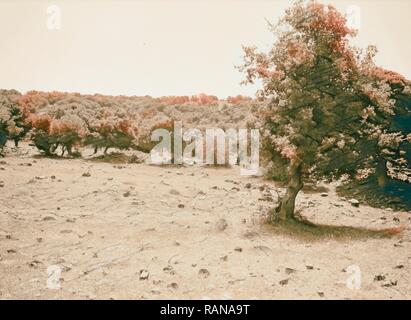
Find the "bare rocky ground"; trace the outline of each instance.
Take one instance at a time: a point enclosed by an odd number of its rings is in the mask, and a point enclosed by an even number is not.
[[[237,168],[171,167],[150,166],[146,164],[114,164],[89,161],[85,159],[51,159],[34,156],[34,150],[29,150],[0,159],[0,299],[287,299],[411,299],[411,234],[409,220],[410,214],[372,208],[361,204],[358,208],[336,195],[331,184],[327,193],[303,193],[298,198],[298,207],[303,215],[313,222],[371,228],[385,228],[397,226],[401,223],[407,226],[402,234],[388,239],[308,239],[276,232],[264,222],[267,211],[274,206],[277,198],[275,184],[260,178],[241,177]],[[60,289],[53,289],[47,286],[48,277],[47,270],[51,265],[61,268]],[[347,288],[347,281],[352,275],[350,266],[358,266],[361,273],[361,286],[359,290]]]

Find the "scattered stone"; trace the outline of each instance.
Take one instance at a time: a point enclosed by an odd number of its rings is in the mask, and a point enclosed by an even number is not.
[[[280,281],[279,280],[279,284],[282,286],[284,286],[288,284],[289,279],[285,279]]]
[[[399,281],[391,281],[388,283],[382,285],[385,287],[390,287],[397,286],[398,282]]]
[[[320,297],[324,297],[324,292],[317,292],[317,293],[319,296]]]
[[[177,283],[174,282],[167,285],[168,288],[173,288],[171,289],[177,290],[178,288],[179,287]]]
[[[351,199],[347,201],[351,204],[351,205],[355,207],[359,207],[360,203],[358,200],[354,199]]]
[[[178,208],[184,208],[185,207],[184,204],[180,204],[179,203]]]
[[[219,260],[226,261],[228,260],[228,256],[226,255],[219,258],[221,259]]]
[[[130,193],[132,192],[128,191],[124,193],[123,192],[123,197],[128,197],[132,194]]]
[[[208,278],[210,276],[210,272],[206,269],[203,268],[199,270],[198,275],[203,278]]]
[[[84,173],[81,175],[84,177],[91,177],[91,174],[88,172]]]
[[[164,268],[163,269],[164,272],[170,274],[170,275],[174,275],[175,273],[175,272],[172,266],[170,265]]]
[[[285,273],[288,274],[294,273],[297,271],[294,269],[286,267],[285,269]]]
[[[30,262],[27,264],[31,267],[36,268],[41,264],[41,262],[37,260],[34,260]]]
[[[219,219],[216,224],[216,227],[218,231],[224,231],[228,226],[228,224],[226,220],[224,219]]]
[[[308,265],[306,265],[306,269],[309,270],[313,270],[314,268],[314,266]],[[345,271],[344,270],[344,272],[345,272]]]
[[[147,280],[149,277],[149,272],[147,270],[144,269],[140,270],[140,272],[139,279],[142,280]]]
[[[234,251],[241,252],[244,250],[240,247],[236,247],[234,250]]]
[[[377,275],[374,277],[374,281],[381,281],[385,280],[386,277],[383,275]]]
[[[169,193],[173,195],[180,195],[180,192],[175,189],[170,189]]]
[[[395,269],[403,269],[404,267],[405,266],[401,264],[396,266],[395,265]]]
[[[250,189],[251,189],[252,185],[251,183],[247,183],[245,186],[245,188]]]
[[[321,197],[328,197],[328,193],[321,193]]]
[[[41,220],[46,221],[53,221],[57,219],[51,216],[47,216],[45,217]]]

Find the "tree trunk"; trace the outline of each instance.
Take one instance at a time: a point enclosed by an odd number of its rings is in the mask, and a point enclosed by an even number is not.
[[[300,162],[295,162],[291,164],[289,171],[290,177],[287,188],[285,196],[281,200],[279,211],[279,220],[284,221],[289,220],[294,218],[295,203],[296,197],[298,193],[303,187],[302,177],[301,173],[302,165]]]
[[[376,175],[379,187],[383,189],[388,181],[387,168],[386,160],[382,159],[379,159],[378,162],[376,170]]]

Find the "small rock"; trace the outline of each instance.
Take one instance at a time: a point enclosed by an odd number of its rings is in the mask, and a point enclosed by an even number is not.
[[[358,200],[354,199],[351,199],[347,201],[351,204],[351,205],[355,207],[359,207],[360,203]]]
[[[84,173],[81,175],[84,177],[91,177],[91,174],[88,172]]]
[[[244,250],[240,247],[237,247],[233,250],[237,252],[241,252]]]
[[[144,269],[140,270],[140,272],[139,279],[142,280],[147,280],[149,277],[149,272],[147,270]]]
[[[29,263],[27,264],[31,267],[36,268],[41,264],[41,262],[37,260],[34,260]]]
[[[199,270],[198,274],[200,277],[207,278],[210,276],[210,272],[206,269],[203,268]]]
[[[177,283],[174,282],[169,284],[166,286],[169,288],[171,288],[175,290],[179,288],[177,287],[179,287]]]
[[[384,287],[388,287],[397,286],[398,282],[399,281],[390,281],[389,283],[383,284]]]
[[[324,292],[317,292],[317,293],[320,297],[324,297]]]
[[[381,281],[385,280],[386,277],[383,275],[377,275],[374,277],[374,281]]]
[[[306,265],[307,270],[313,270],[314,268],[314,266],[308,265]]]
[[[321,197],[328,197],[328,193],[321,193]]]
[[[172,266],[168,265],[170,266],[168,266],[164,268],[163,269],[164,272],[170,274],[170,275],[174,275],[175,273],[175,272]]]
[[[184,208],[185,207],[184,204],[180,204],[179,203],[178,208]]]
[[[288,284],[289,279],[285,279],[280,281],[279,280],[279,284],[282,286],[284,286]]]
[[[123,197],[129,197],[131,195],[130,191],[126,191],[128,192],[123,193]]]
[[[216,227],[218,231],[224,231],[228,226],[228,224],[226,220],[224,219],[219,219],[216,224]]]
[[[47,216],[42,219],[44,221],[50,221],[57,220],[53,217],[51,216]]]
[[[285,272],[286,274],[290,274],[296,272],[296,270],[291,268],[287,268],[289,267],[285,268]]]
[[[250,189],[251,189],[252,186],[251,183],[247,183],[245,186],[245,188]]]
[[[175,195],[180,195],[180,192],[175,189],[170,189],[169,192],[170,194]]]

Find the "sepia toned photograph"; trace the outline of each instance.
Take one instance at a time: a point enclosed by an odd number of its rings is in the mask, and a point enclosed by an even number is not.
[[[244,316],[254,312],[252,300],[411,300],[411,38],[411,1],[407,0],[87,0],[0,0],[0,259],[0,300],[159,300],[164,302],[152,312],[165,318],[232,315]],[[173,304],[193,300],[220,302],[199,308]]]

